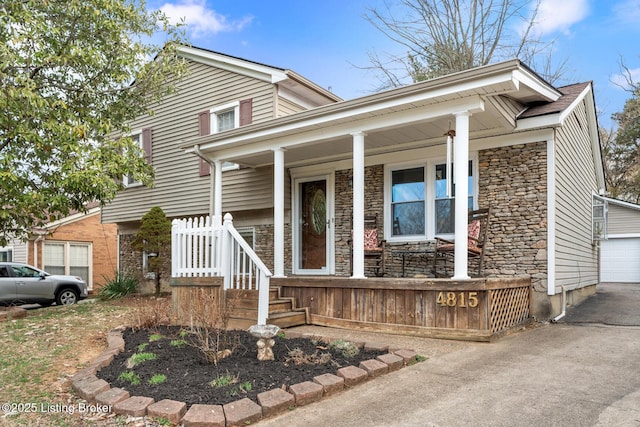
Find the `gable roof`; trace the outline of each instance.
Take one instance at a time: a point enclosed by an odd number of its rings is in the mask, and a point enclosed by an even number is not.
[[[203,48],[183,45],[177,48],[178,55],[195,62],[201,63],[278,85],[301,95],[320,105],[342,101],[340,97],[325,89],[294,71],[257,62]]]
[[[578,83],[556,88],[562,95],[557,100],[530,106],[518,118],[524,118],[540,116],[549,114],[560,113],[570,106],[591,83],[592,82],[586,82],[582,83]]]

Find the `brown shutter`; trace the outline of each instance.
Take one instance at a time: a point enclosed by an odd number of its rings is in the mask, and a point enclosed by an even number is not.
[[[200,113],[198,118],[199,124],[199,132],[200,136],[206,135],[210,134],[210,113],[208,110]],[[199,176],[207,176],[211,174],[211,169],[210,164],[203,160],[204,159],[199,158]]]
[[[142,147],[145,154],[145,159],[148,164],[152,164],[152,128],[144,128],[142,131]]]
[[[252,99],[248,99],[246,100],[240,101],[239,108],[239,115],[240,113],[239,124],[241,126],[248,125],[252,123]]]

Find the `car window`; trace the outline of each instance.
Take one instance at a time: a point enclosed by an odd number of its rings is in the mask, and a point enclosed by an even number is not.
[[[26,266],[11,266],[12,269],[16,277],[39,277],[39,271],[36,270]]]
[[[0,277],[10,277],[9,271],[8,271],[6,267],[0,267]]]

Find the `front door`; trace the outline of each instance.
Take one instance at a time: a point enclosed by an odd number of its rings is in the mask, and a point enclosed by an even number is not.
[[[303,274],[329,274],[331,270],[331,252],[332,214],[330,194],[331,190],[326,177],[313,178],[296,180],[297,217],[296,221],[297,225],[295,242],[297,242],[296,273]]]

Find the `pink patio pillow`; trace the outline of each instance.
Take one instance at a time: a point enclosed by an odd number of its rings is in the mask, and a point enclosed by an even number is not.
[[[365,250],[374,250],[378,249],[378,242],[377,229],[365,229],[364,232],[364,246]]]
[[[470,237],[468,240],[468,246],[471,248],[476,248],[478,241],[473,239],[479,239],[481,225],[479,220],[473,220],[472,222],[468,224],[468,237]]]

